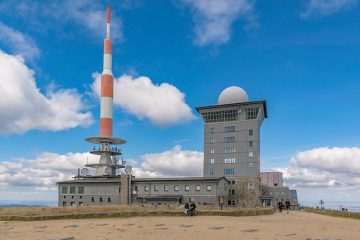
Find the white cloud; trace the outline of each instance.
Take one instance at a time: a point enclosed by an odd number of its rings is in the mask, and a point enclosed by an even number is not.
[[[54,188],[57,181],[70,180],[73,176],[77,174],[77,169],[83,167],[87,162],[96,164],[99,160],[99,156],[88,153],[72,153],[60,154],[48,152],[42,152],[33,159],[18,158],[11,162],[0,162],[0,186],[30,186],[34,187],[38,190],[50,190]],[[149,177],[182,176],[201,176],[202,172],[203,152],[182,150],[180,146],[176,145],[173,149],[159,153],[154,153],[146,154],[140,157],[141,165],[138,167],[134,167],[134,173],[136,177]],[[127,158],[126,163],[136,165],[137,161]]]
[[[194,18],[195,26],[194,30],[196,35],[195,44],[202,46],[208,44],[220,45],[228,42],[231,35],[231,26],[234,21],[240,18],[245,19],[247,22],[246,29],[257,24],[257,18],[253,11],[254,1],[248,0],[184,0],[184,3],[190,6],[194,13]]]
[[[54,188],[56,182],[64,180],[70,180],[72,176],[76,175],[78,168],[81,168],[89,159],[89,163],[93,163],[98,161],[98,156],[87,153],[68,153],[63,155],[47,152],[43,152],[34,159],[19,159],[15,162],[0,162],[0,186],[32,186],[37,188],[37,190],[50,190]]]
[[[146,118],[150,120],[153,124],[161,126],[169,126],[175,124],[189,121],[195,118],[189,106],[185,102],[185,94],[183,93],[173,85],[167,83],[163,83],[159,85],[154,84],[149,77],[141,76],[136,78],[126,75],[114,79],[114,104],[118,105],[129,113],[134,115],[141,119]],[[94,81],[91,87],[94,92],[99,96],[100,91],[101,75],[97,73],[93,74]]]
[[[93,1],[79,0],[76,1],[69,0],[65,1],[59,1],[51,4],[49,8],[45,4],[44,8],[47,8],[50,10],[46,11],[49,17],[54,17],[60,20],[65,21],[70,21],[74,23],[84,27],[94,34],[102,38],[106,37],[105,36],[106,28],[106,11],[106,7]],[[111,36],[114,40],[118,39],[123,40],[122,23],[117,12],[115,16],[115,14],[111,13]]]
[[[140,176],[141,177],[147,176],[145,177],[174,176],[202,176],[203,172],[203,153],[196,151],[190,151],[182,150],[180,145],[176,145],[173,149],[159,153],[155,153],[147,154],[141,156],[142,163],[139,169],[135,169]]]
[[[15,54],[20,55],[25,58],[28,59],[32,59],[38,57],[40,53],[40,51],[34,42],[31,38],[16,30],[11,28],[0,21],[0,43],[2,43],[10,49]]]
[[[27,23],[27,27],[32,29],[37,32],[48,31],[52,31],[55,29],[64,29],[64,31],[67,35],[75,33],[83,33],[83,31],[79,31],[67,32],[66,26],[67,24],[76,25],[82,28],[85,32],[90,33],[100,39],[104,39],[106,29],[105,24],[106,6],[97,1],[85,0],[78,0],[74,1],[70,0],[56,0],[49,2],[38,2],[22,0],[11,1],[10,0],[0,4],[0,11],[3,14],[10,14],[25,19]],[[122,22],[119,17],[119,13],[112,14],[111,23],[111,35],[113,40],[123,40],[122,26]]]
[[[357,0],[309,0],[307,4],[306,9],[299,15],[304,18],[324,16],[333,14],[337,12],[349,9],[357,5]]]
[[[286,183],[292,187],[315,188],[319,187],[336,188],[352,188],[360,185],[360,148],[352,147],[354,148],[342,148],[336,147],[332,148],[326,147],[322,147],[298,153],[290,159],[290,168],[276,169],[284,172],[284,178]]]
[[[37,87],[34,76],[34,72],[25,65],[23,58],[12,56],[0,51],[0,134],[23,133],[33,129],[48,130],[57,131],[72,128],[79,126],[88,126],[93,122],[91,112],[83,112],[84,105],[79,94],[73,89],[62,89],[55,91],[50,91],[44,96]]]

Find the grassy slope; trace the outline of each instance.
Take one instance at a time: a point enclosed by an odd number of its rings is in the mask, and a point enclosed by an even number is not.
[[[350,218],[359,219],[360,221],[360,213],[348,212],[344,212],[336,210],[317,209],[315,209],[317,208],[305,208],[305,211],[308,212],[320,214],[336,217],[341,217]]]
[[[175,206],[162,206],[158,207],[152,206],[117,206],[94,206],[72,207],[42,207],[38,208],[34,207],[28,208],[0,208],[0,221],[29,221],[44,220],[67,219],[78,219],[97,218],[120,217],[151,216],[183,216],[183,208]],[[269,208],[263,209],[259,208],[255,209],[231,208],[225,208],[221,211],[218,207],[210,207],[200,206],[197,215],[209,216],[213,215],[222,216],[245,216],[268,215],[274,213],[274,208]]]

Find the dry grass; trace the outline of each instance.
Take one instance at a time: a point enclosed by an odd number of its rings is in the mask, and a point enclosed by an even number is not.
[[[71,207],[40,207],[18,208],[0,208],[0,220],[5,221],[22,221],[43,220],[66,219],[91,218],[124,217],[147,216],[183,216],[183,206],[166,205],[162,206],[145,205],[145,206],[136,205],[130,206],[114,205],[112,206],[93,206]],[[211,206],[199,206],[198,208],[197,215],[207,215],[230,216],[247,216],[266,215],[274,213],[274,208],[256,208],[252,209],[236,208],[225,208],[221,211],[219,207]]]
[[[344,212],[336,210],[319,209],[313,208],[305,208],[305,211],[308,212],[314,213],[331,216],[336,217],[343,217],[348,218],[359,219],[360,221],[360,213],[350,212]]]

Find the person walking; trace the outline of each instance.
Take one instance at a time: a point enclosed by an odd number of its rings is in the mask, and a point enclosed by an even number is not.
[[[288,200],[286,201],[285,202],[285,208],[287,212],[288,215],[289,213],[289,212],[291,204],[289,200]]]
[[[282,213],[283,205],[283,204],[280,200],[277,205],[279,212]]]

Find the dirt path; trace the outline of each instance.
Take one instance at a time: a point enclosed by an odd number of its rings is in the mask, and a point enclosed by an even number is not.
[[[273,215],[250,217],[225,217],[221,216],[187,217],[141,217],[114,219],[60,220],[28,222],[0,222],[0,240],[15,239],[61,239],[61,237],[74,237],[74,239],[82,239],[86,240],[95,239],[99,240],[104,239],[152,239],[156,240],[169,239],[180,239],[193,240],[191,239],[222,240],[228,239],[247,240],[255,239],[262,240],[286,240],[298,239],[305,240],[314,240],[318,239],[325,240],[353,240],[360,239],[360,220],[339,218],[301,212],[292,212],[289,214],[281,214],[277,213]]]

